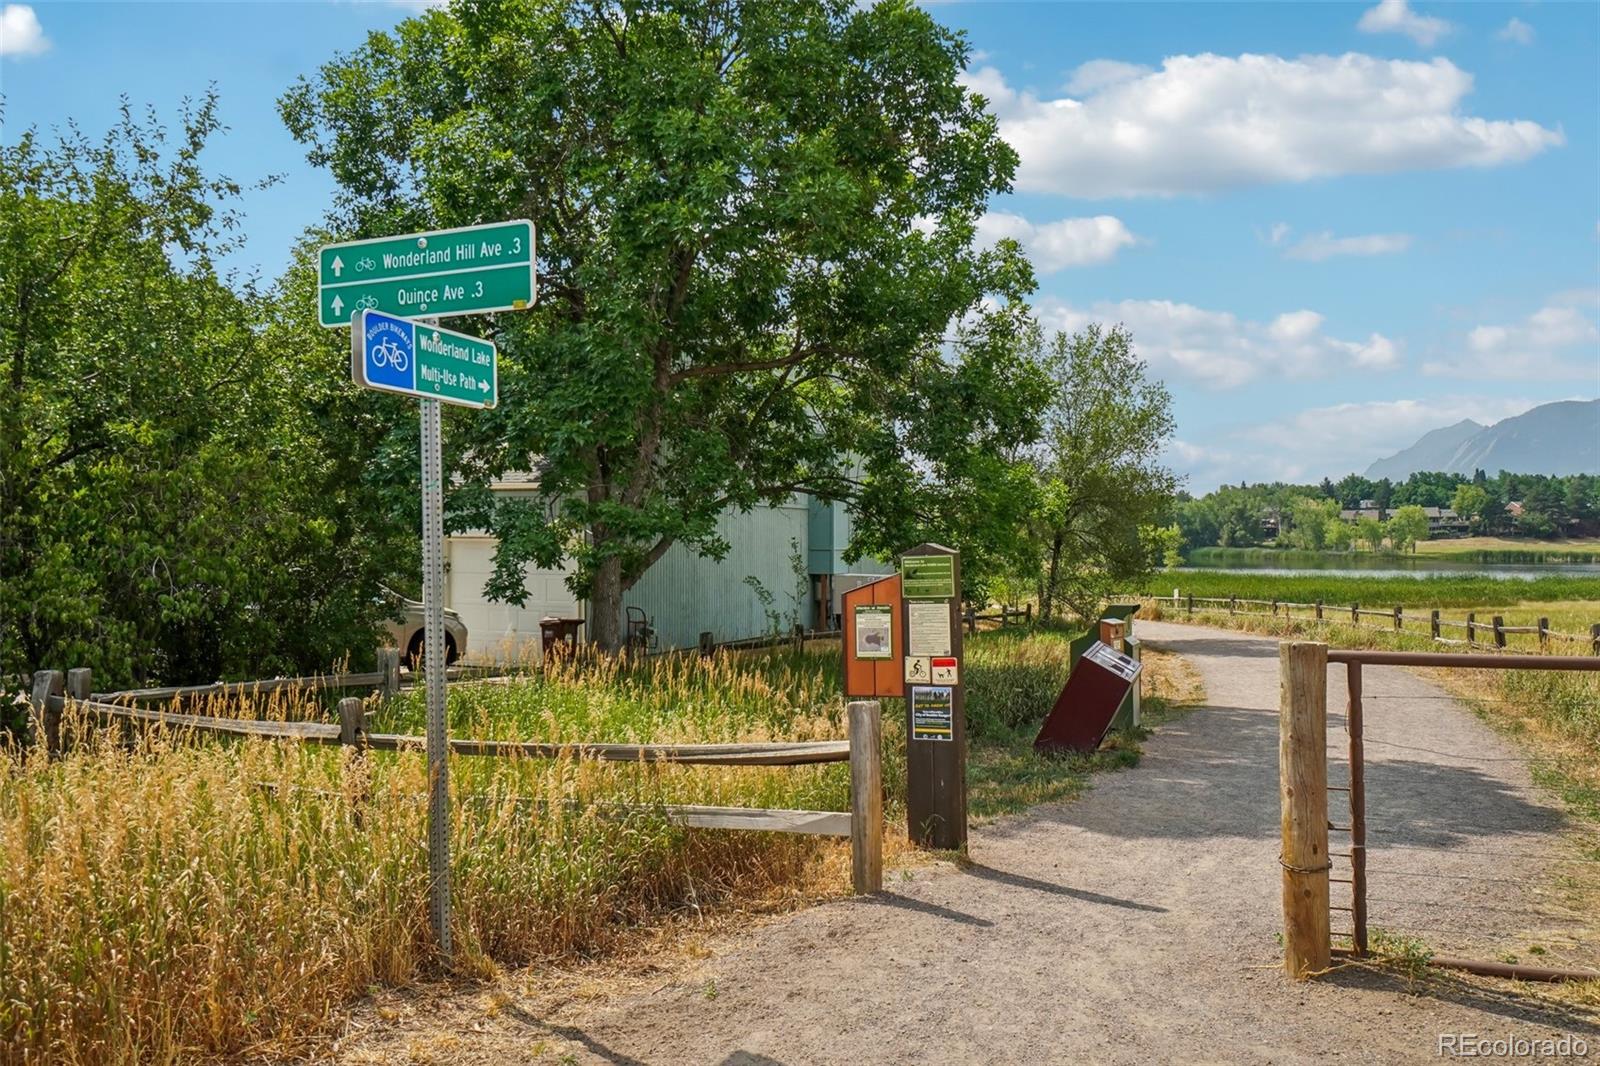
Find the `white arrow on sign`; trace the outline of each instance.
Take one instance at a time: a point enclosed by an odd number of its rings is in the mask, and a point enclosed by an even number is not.
[[[341,276],[343,267],[342,260],[336,255],[331,264],[334,273],[336,277]]]
[[[333,311],[336,316],[342,315],[343,304],[342,299],[337,293],[331,305]]]

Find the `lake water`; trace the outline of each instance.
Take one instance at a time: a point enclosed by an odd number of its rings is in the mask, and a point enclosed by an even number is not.
[[[1196,566],[1185,565],[1175,568],[1175,572],[1222,571],[1245,571],[1276,576],[1312,576],[1334,574],[1369,577],[1392,577],[1471,574],[1509,580],[1531,580],[1541,577],[1567,576],[1600,577],[1600,564],[1495,564],[1433,559],[1423,556],[1380,556],[1367,560],[1347,555],[1324,560],[1303,556],[1297,557],[1295,566],[1274,566],[1266,562],[1245,560],[1222,560]]]

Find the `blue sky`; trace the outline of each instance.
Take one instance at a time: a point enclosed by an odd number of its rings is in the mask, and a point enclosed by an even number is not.
[[[967,79],[988,96],[1022,162],[1015,193],[994,202],[981,233],[1023,239],[1041,273],[1037,309],[1046,324],[1071,329],[1093,320],[1126,322],[1141,353],[1173,392],[1179,432],[1168,459],[1201,492],[1224,480],[1338,477],[1464,416],[1491,422],[1543,401],[1600,395],[1600,4],[1427,4],[1385,0],[1375,4],[936,4],[934,17],[967,31],[975,54]],[[229,132],[214,143],[209,165],[243,182],[278,173],[281,183],[246,199],[247,244],[235,264],[269,279],[280,272],[296,234],[318,220],[333,191],[328,175],[311,169],[277,117],[274,101],[297,77],[413,13],[419,5],[400,3],[37,3],[0,5],[0,92],[5,96],[5,142],[23,128],[75,121],[92,134],[113,121],[120,94],[172,116],[179,101],[216,83]]]

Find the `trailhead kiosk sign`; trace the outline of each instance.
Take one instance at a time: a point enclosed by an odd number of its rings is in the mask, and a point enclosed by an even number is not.
[[[445,317],[476,313],[530,309],[536,299],[534,231],[530,220],[514,221],[326,245],[320,249],[318,264],[320,325],[329,328],[348,326],[354,313],[373,309],[403,318]]]
[[[321,326],[351,328],[351,374],[359,386],[417,397],[420,411],[424,653],[426,701],[426,746],[429,782],[428,835],[430,920],[441,956],[448,962],[452,955],[450,888],[450,807],[443,602],[443,483],[441,402],[473,407],[492,407],[498,400],[497,354],[493,343],[437,326],[435,318],[475,313],[528,309],[535,298],[533,223],[523,220],[512,221],[334,244],[320,248],[318,299]]]
[[[365,387],[470,407],[493,407],[497,401],[497,353],[494,344],[479,338],[369,310],[358,311],[352,323],[352,372],[355,381]]]
[[[961,678],[962,644],[959,553],[937,544],[923,544],[902,553],[899,566],[902,601],[900,642],[906,687],[907,743],[906,802],[909,839],[922,847],[959,850],[967,840],[966,743],[964,688]]]

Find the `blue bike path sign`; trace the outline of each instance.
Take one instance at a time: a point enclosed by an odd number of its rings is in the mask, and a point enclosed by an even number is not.
[[[357,384],[370,388],[470,407],[493,407],[497,401],[497,351],[491,341],[363,308],[352,319],[352,376]]]

